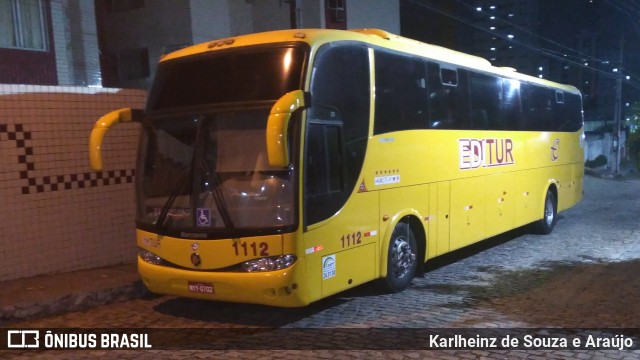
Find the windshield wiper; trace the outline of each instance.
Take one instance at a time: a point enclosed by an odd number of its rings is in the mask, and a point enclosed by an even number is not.
[[[222,183],[217,173],[216,169],[212,167],[205,156],[207,148],[211,145],[211,140],[207,134],[209,133],[208,128],[211,124],[210,121],[201,121],[197,128],[197,136],[196,134],[197,143],[194,155],[194,163],[197,164],[197,184],[201,184],[204,178],[212,178],[213,182],[211,191],[215,204],[217,210],[221,217],[224,224],[227,229],[234,229],[234,225],[228,210],[228,206],[225,200],[222,188]],[[193,198],[192,202],[193,212],[196,215],[197,199],[202,189],[198,188],[192,194]]]
[[[213,173],[214,185],[212,193],[214,198],[217,209],[221,216],[227,228],[233,229],[234,225],[228,210],[228,206],[225,200],[224,195],[222,189],[222,184],[219,177],[217,173]]]
[[[221,217],[226,228],[233,229],[234,225],[228,210],[228,206],[224,197],[222,189],[222,183],[215,169],[212,169],[210,165],[202,154],[200,154],[198,164],[199,164],[198,169],[200,177],[212,178],[213,182],[211,192],[216,207]],[[193,203],[195,207],[196,202]]]
[[[167,217],[170,209],[173,203],[177,197],[181,192],[185,185],[189,183],[191,178],[190,174],[192,174],[191,167],[187,167],[181,175],[180,179],[175,187],[161,210],[160,214],[156,222],[156,227],[160,228],[164,227],[164,224]]]

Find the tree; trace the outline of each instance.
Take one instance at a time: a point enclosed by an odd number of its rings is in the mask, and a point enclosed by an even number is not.
[[[629,134],[626,143],[628,153],[634,162],[637,168],[640,170],[640,130],[636,130],[635,132]]]
[[[635,164],[638,169],[640,169],[640,101],[635,101],[630,108],[630,112],[628,117],[630,121],[630,132],[628,136],[626,141],[626,145],[628,153],[632,160]]]
[[[635,163],[637,168],[640,169],[640,101],[635,101],[632,105],[630,109],[630,113],[628,118],[630,119],[630,129],[631,131],[626,141],[627,150],[629,155]]]
[[[629,114],[630,124],[629,123],[632,133],[633,131],[637,132],[640,131],[640,101],[636,101],[631,105]]]

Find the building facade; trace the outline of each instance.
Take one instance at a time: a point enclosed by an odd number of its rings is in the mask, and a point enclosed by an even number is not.
[[[54,85],[76,85],[89,86],[101,84],[94,5],[92,1],[70,0],[0,0],[0,83]]]
[[[98,86],[146,89],[150,84],[155,67],[161,55],[183,47],[214,39],[255,32],[291,28],[350,28],[375,27],[396,33],[400,32],[399,0],[94,0],[0,0],[0,83],[11,84]]]
[[[211,40],[250,33],[293,28],[336,28],[340,29],[370,27],[377,27],[396,33],[400,32],[399,0],[190,0],[132,0],[128,1],[96,0],[96,9],[104,86],[110,86],[146,89],[150,85],[156,64],[161,55],[183,47]]]

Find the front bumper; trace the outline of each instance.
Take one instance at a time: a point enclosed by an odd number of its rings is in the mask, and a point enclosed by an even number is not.
[[[232,302],[260,304],[283,307],[294,307],[305,306],[309,304],[307,297],[297,280],[299,278],[297,269],[301,266],[299,260],[292,266],[281,270],[249,273],[235,272],[194,271],[150,264],[138,258],[138,270],[144,284],[151,293],[173,295],[181,297]],[[211,290],[207,286],[193,287],[194,284],[204,284],[211,285]]]

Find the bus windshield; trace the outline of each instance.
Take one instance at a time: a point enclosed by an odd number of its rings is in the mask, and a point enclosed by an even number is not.
[[[268,164],[266,142],[266,127],[270,108],[274,101],[285,93],[300,88],[304,55],[298,48],[289,47],[271,48],[260,47],[256,50],[226,51],[210,57],[195,56],[191,61],[181,60],[160,69],[149,99],[140,143],[138,169],[136,178],[138,199],[137,220],[139,228],[163,234],[183,237],[224,238],[272,233],[291,228],[296,222],[295,200],[294,167],[274,168]]]
[[[299,44],[295,46],[278,45],[266,46],[257,46],[206,53],[167,61],[159,64],[147,103],[147,113],[152,112],[218,104],[275,100],[290,91],[300,89],[302,80],[304,62],[307,51],[304,46]]]
[[[201,115],[182,115],[153,120],[153,126],[146,126],[142,136],[138,172],[138,223],[141,228],[151,228],[160,233],[171,233],[179,231],[225,234],[255,230],[271,230],[291,226],[294,222],[294,203],[293,168],[273,168],[268,165],[265,140],[266,119],[270,108],[217,112]]]

